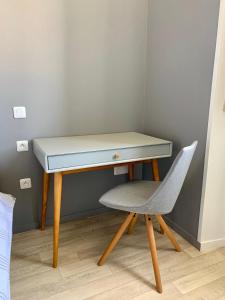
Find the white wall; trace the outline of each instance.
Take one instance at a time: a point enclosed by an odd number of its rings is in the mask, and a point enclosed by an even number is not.
[[[217,41],[217,45],[215,61],[212,91],[209,121],[208,136],[206,153],[203,190],[202,197],[201,214],[199,226],[198,240],[201,244],[201,249],[204,250],[215,247],[225,245],[225,112],[223,111],[223,107],[225,99],[225,0],[221,0],[220,14]]]

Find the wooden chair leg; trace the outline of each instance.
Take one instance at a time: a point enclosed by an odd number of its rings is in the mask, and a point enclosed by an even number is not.
[[[98,263],[99,266],[103,265],[105,261],[111,252],[115,247],[125,231],[130,223],[134,215],[134,213],[129,213],[129,214],[125,220],[122,224],[117,232],[110,243],[105,250],[103,254],[99,260]]]
[[[41,224],[40,229],[43,230],[45,229],[46,220],[47,204],[48,199],[49,183],[49,174],[45,172],[44,171],[43,178],[43,184],[42,201],[42,209],[41,220]]]
[[[130,234],[134,231],[133,230],[138,218],[138,214],[134,214],[134,215],[129,225],[128,224],[128,229],[127,233]]]
[[[151,219],[148,215],[145,215],[145,219],[146,223],[147,233],[150,251],[151,253],[152,261],[154,272],[156,284],[156,288],[159,293],[162,293],[162,286],[160,272],[158,263],[158,259],[156,246],[154,234],[153,225]]]
[[[174,235],[173,234],[163,219],[161,215],[156,215],[157,220],[167,236],[175,248],[177,252],[183,251],[182,250],[180,246],[177,242]]]
[[[165,233],[161,225],[160,226],[160,233],[163,234]]]

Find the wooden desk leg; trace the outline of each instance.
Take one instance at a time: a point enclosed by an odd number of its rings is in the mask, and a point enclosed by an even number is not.
[[[45,229],[46,221],[47,202],[48,200],[49,183],[49,174],[45,172],[43,174],[43,184],[42,201],[42,209],[41,220],[41,224],[40,229],[43,230]]]
[[[133,230],[138,218],[138,214],[134,214],[132,219],[128,227],[127,233],[130,234],[134,231]],[[129,164],[128,167],[128,177],[129,181],[133,181],[134,179],[134,164]]]
[[[157,159],[153,159],[152,162],[152,167],[153,177],[154,181],[160,181],[159,170],[158,165],[158,161]]]
[[[60,172],[56,172],[58,173],[54,173],[54,223],[53,242],[53,267],[56,268],[58,264],[58,254],[59,240],[59,236],[60,216],[61,204],[62,184],[62,173]]]
[[[130,163],[129,165],[128,163],[128,177],[129,181],[133,181],[134,179],[134,164]]]
[[[152,162],[152,167],[153,177],[154,181],[160,181],[160,178],[158,165],[158,161],[157,159],[153,159]],[[160,230],[161,234],[164,234],[164,230],[160,224]]]

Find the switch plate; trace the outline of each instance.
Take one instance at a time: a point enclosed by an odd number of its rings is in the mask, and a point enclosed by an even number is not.
[[[21,119],[26,118],[26,108],[21,106],[22,107],[13,107],[13,112],[15,120],[16,119]]]
[[[16,142],[17,146],[17,151],[19,152],[28,151],[29,150],[28,145],[28,141],[26,140],[22,140],[24,141],[18,141]]]
[[[20,179],[20,189],[28,189],[32,187],[31,180],[30,178],[23,178],[25,179]]]
[[[119,167],[114,167],[114,175],[118,175],[127,174],[128,172],[128,167],[126,166],[123,166]]]

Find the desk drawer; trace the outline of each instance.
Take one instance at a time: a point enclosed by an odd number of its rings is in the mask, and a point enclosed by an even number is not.
[[[163,144],[161,145],[147,146],[132,148],[121,149],[98,151],[70,154],[51,156],[48,157],[48,170],[64,169],[81,168],[87,166],[100,165],[118,163],[125,161],[152,158],[156,157],[171,156],[171,144]]]

